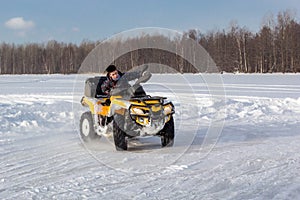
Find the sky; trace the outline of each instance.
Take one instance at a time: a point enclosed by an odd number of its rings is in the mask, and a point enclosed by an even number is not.
[[[118,33],[136,28],[151,27],[157,27],[170,29],[182,32],[192,29],[196,29],[203,33],[216,30],[228,30],[232,21],[242,27],[246,27],[252,32],[258,32],[262,24],[263,19],[273,14],[275,16],[280,12],[287,10],[291,10],[295,15],[295,19],[299,22],[300,17],[300,4],[299,0],[193,0],[96,0],[72,0],[68,1],[56,0],[0,0],[0,42],[21,44],[34,42],[41,43],[53,40],[69,43],[69,42],[78,44],[84,40],[96,41],[108,38]]]

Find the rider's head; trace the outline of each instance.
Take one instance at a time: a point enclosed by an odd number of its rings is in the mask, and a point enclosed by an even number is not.
[[[119,80],[120,76],[119,72],[116,67],[115,65],[109,65],[106,69],[107,75],[109,78],[115,81]]]

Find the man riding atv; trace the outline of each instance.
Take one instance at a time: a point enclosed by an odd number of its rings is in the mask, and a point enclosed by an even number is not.
[[[84,106],[89,107],[89,111],[83,113],[80,122],[80,133],[83,140],[86,141],[97,138],[101,136],[107,136],[108,128],[112,121],[114,142],[117,150],[127,150],[128,146],[128,139],[131,138],[147,136],[159,136],[163,147],[168,146],[172,146],[174,141],[174,126],[173,115],[175,112],[172,102],[167,101],[165,97],[152,97],[146,94],[144,90],[140,84],[148,81],[151,77],[151,73],[147,71],[147,66],[142,66],[140,71],[128,72],[124,74],[118,71],[114,65],[110,65],[106,70],[108,76],[90,78],[86,80],[85,95],[80,102]],[[129,84],[136,79],[137,79],[133,85]]]
[[[106,69],[107,75],[107,79],[103,82],[99,81],[99,82],[97,86],[97,90],[96,95],[100,93],[100,89],[102,94],[110,95],[111,90],[115,88],[116,87],[119,80],[123,77],[124,73],[123,73],[118,70],[117,69],[115,65],[109,65]],[[126,79],[124,79],[120,82],[119,86],[124,88],[128,87],[129,89],[128,81],[136,79],[142,77],[140,76],[145,76],[148,72],[146,71],[148,67],[145,65],[140,71],[136,72],[127,72],[126,75]],[[143,91],[141,92],[144,92],[139,95],[145,95],[147,94]],[[138,88],[141,90],[142,90],[142,88]]]

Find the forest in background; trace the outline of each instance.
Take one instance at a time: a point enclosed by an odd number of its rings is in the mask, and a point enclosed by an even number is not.
[[[215,62],[221,72],[265,73],[280,72],[284,73],[289,72],[300,72],[300,24],[295,18],[292,12],[288,11],[279,12],[276,17],[270,16],[265,18],[260,29],[256,34],[250,31],[245,27],[241,27],[235,23],[231,23],[228,30],[218,30],[210,31],[205,34],[198,30],[192,29],[185,32],[181,38],[172,39],[168,38],[169,42],[173,43],[177,46],[182,48],[182,42],[183,38],[189,38],[200,44],[210,55]],[[101,41],[93,41],[83,40],[79,45],[70,43],[58,42],[54,40],[45,43],[11,44],[4,42],[0,43],[0,74],[46,74],[61,73],[65,74],[76,73],[85,58]],[[115,58],[113,63],[120,67],[120,70],[127,70],[133,67],[146,63],[157,63],[166,65],[171,67],[182,73],[189,72],[193,73],[197,72],[193,65],[177,54],[156,49],[138,49],[127,53],[118,58]],[[136,39],[132,38],[124,42],[117,41],[106,45],[117,48],[118,45],[124,45],[133,44]],[[158,36],[144,35],[138,40],[163,40],[165,36]],[[188,50],[178,48],[179,52]]]

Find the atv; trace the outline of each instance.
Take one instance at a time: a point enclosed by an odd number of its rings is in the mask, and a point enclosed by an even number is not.
[[[161,143],[162,147],[173,146],[174,140],[174,122],[173,115],[175,111],[174,105],[164,97],[146,95],[141,84],[147,82],[151,77],[151,73],[147,71],[131,86],[128,82],[127,87],[117,87],[111,91],[109,96],[102,93],[99,89],[99,85],[108,78],[104,76],[88,78],[85,82],[85,93],[81,100],[81,104],[89,109],[88,111],[83,113],[80,120],[80,134],[83,141],[87,141],[102,137],[103,136],[110,137],[112,128],[112,134],[116,150],[120,151],[128,149],[128,140],[133,138],[151,136],[157,136],[161,138]]]

